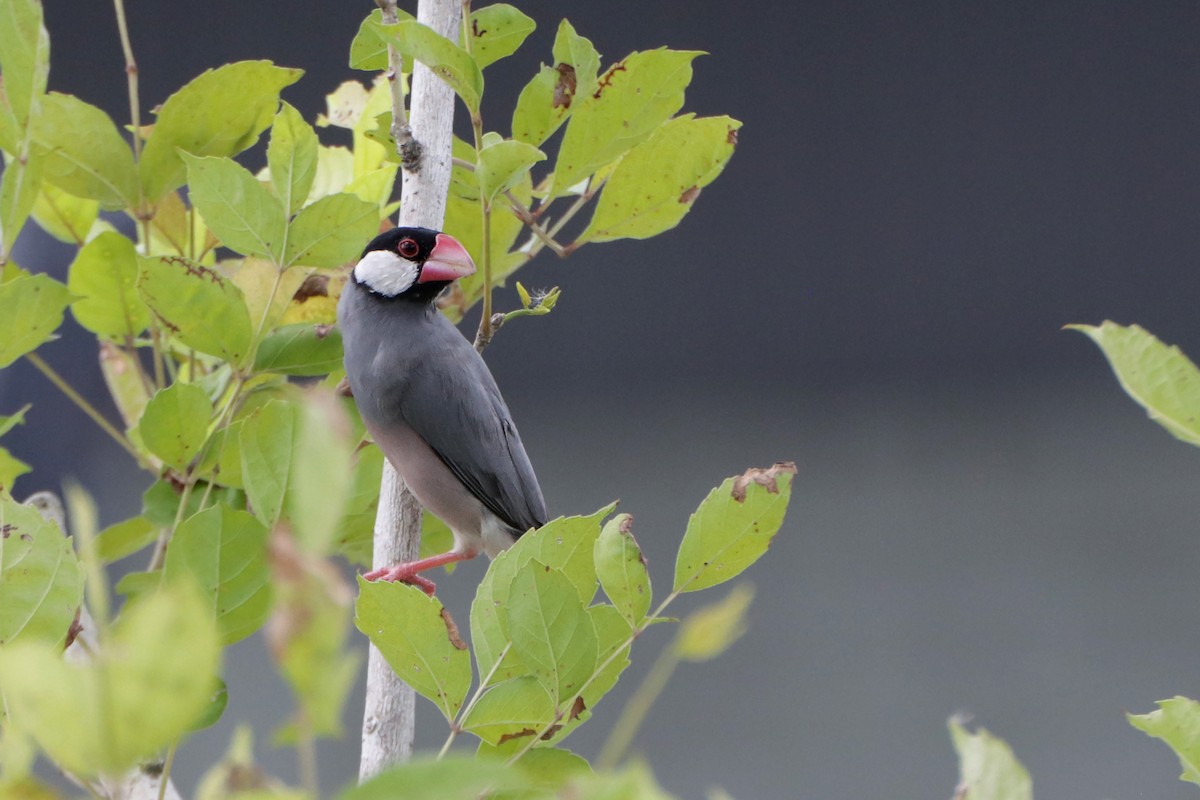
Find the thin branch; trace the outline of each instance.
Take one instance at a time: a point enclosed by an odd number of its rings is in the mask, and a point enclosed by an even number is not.
[[[125,60],[132,130],[132,141],[135,163],[140,163],[141,149],[140,103],[138,93],[138,67],[135,60],[129,35],[123,0],[113,0],[118,26],[119,35]],[[150,228],[149,221],[151,216],[146,206],[143,186],[138,181],[138,206],[135,216],[140,222],[142,227],[142,236],[146,255],[150,255]]]
[[[564,247],[556,241],[544,227],[540,225],[529,208],[524,205],[509,189],[504,194],[511,204],[514,212],[544,246],[549,248],[560,257],[564,257],[569,254]]]
[[[405,171],[416,171],[420,166],[421,145],[414,137],[406,113],[403,87],[402,56],[390,41],[387,46],[388,60],[388,68],[385,73],[391,88],[392,112],[392,122],[390,131],[401,159],[401,164]],[[374,0],[382,13],[383,24],[396,24],[398,20],[396,0]]]

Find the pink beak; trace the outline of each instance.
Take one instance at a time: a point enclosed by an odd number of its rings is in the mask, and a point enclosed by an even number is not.
[[[436,244],[422,267],[417,283],[446,282],[470,275],[476,271],[476,267],[471,257],[461,243],[447,234],[439,233],[436,237]]]

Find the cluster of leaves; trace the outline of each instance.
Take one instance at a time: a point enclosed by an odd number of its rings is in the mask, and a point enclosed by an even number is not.
[[[1074,325],[1068,326],[1087,335],[1101,348],[1122,387],[1158,423],[1179,440],[1200,448],[1200,369],[1176,346],[1169,346],[1138,325],[1123,326],[1108,320],[1098,326]],[[1129,722],[1140,730],[1167,743],[1178,756],[1184,769],[1181,779],[1200,785],[1200,703],[1182,696],[1158,702],[1159,709],[1141,715],[1127,714]]]
[[[393,213],[399,161],[392,139],[390,81],[343,83],[314,127],[280,96],[302,73],[261,60],[208,70],[165,99],[148,126],[132,115],[131,141],[105,112],[77,97],[48,91],[50,45],[39,0],[0,0],[0,349],[0,370],[24,357],[64,391],[152,477],[139,515],[98,531],[94,504],[81,489],[69,497],[76,548],[56,524],[11,497],[12,485],[29,467],[0,447],[0,688],[4,703],[0,787],[26,787],[39,750],[79,778],[117,774],[175,747],[191,731],[216,721],[226,706],[221,650],[262,629],[298,707],[277,738],[304,743],[340,732],[343,703],[362,659],[349,647],[353,594],[329,559],[367,563],[382,464],[379,449],[367,446],[354,404],[332,391],[343,375],[334,308],[350,263]],[[726,483],[704,502],[685,534],[672,593],[651,613],[650,581],[624,515],[601,526],[610,511],[557,520],[493,563],[470,615],[479,682],[471,699],[471,658],[437,602],[406,586],[362,586],[356,617],[397,670],[450,719],[452,736],[469,730],[486,753],[519,763],[410,765],[448,775],[445,796],[477,796],[481,788],[550,793],[571,779],[573,796],[658,796],[645,769],[585,778],[586,762],[554,746],[585,720],[628,663],[629,646],[675,596],[729,580],[761,555],[782,520],[792,473],[782,467]],[[377,11],[365,20],[351,47],[351,67],[382,71],[393,54],[427,64],[453,87],[471,115],[475,143],[457,141],[446,225],[484,268],[451,297],[446,312],[458,316],[545,247],[563,256],[585,243],[654,236],[676,225],[734,152],[738,121],[679,114],[697,53],[660,50],[632,54],[603,70],[594,46],[563,20],[555,39],[552,66],[543,66],[517,99],[509,137],[485,130],[479,111],[484,67],[516,51],[535,24],[510,5],[496,4],[470,12],[456,43],[405,17],[388,26]],[[115,425],[53,369],[39,351],[63,324],[67,311],[96,338],[102,371],[120,419]],[[672,651],[683,660],[711,657],[736,637],[749,598],[743,592],[684,627]],[[65,285],[12,260],[13,244],[29,219],[77,250]],[[150,565],[117,583],[124,607],[110,613],[106,565],[146,551]],[[223,776],[244,769],[249,745],[240,737],[206,783],[220,796]],[[532,296],[518,284],[519,316],[549,312],[558,294]],[[422,550],[446,549],[450,531],[427,517]],[[265,165],[253,172],[237,160],[266,133]],[[350,795],[405,796],[388,775]],[[564,245],[565,226],[594,199],[592,218]],[[340,129],[351,146],[323,143],[318,128]],[[28,407],[0,419],[0,436],[23,421]],[[561,128],[556,159],[543,151]],[[610,602],[592,603],[599,582]]]

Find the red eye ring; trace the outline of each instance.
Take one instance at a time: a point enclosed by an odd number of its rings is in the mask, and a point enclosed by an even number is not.
[[[420,250],[419,246],[415,240],[411,238],[405,238],[400,241],[397,247],[399,254],[404,257],[410,259],[416,257]]]

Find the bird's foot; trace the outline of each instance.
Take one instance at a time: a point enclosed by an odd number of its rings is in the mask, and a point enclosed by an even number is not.
[[[404,583],[415,586],[432,597],[437,587],[434,582],[418,574],[414,563],[402,563],[394,566],[377,569],[364,574],[363,578],[367,581],[383,581]]]

